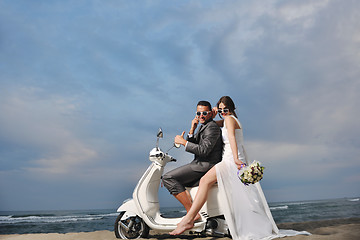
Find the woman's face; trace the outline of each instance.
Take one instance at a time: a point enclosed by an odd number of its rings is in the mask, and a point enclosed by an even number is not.
[[[229,115],[231,114],[228,108],[226,108],[226,106],[222,103],[220,103],[218,109],[219,114],[224,117],[225,116]]]

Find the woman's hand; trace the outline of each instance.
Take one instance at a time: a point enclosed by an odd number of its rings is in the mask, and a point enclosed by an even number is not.
[[[238,169],[240,170],[242,168],[246,166],[247,165],[243,162],[237,159],[234,159],[235,164],[236,164]]]
[[[218,112],[218,108],[217,107],[213,107],[212,110],[213,118],[215,118]]]

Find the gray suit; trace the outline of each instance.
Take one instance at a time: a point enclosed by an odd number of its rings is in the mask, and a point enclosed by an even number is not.
[[[212,120],[201,126],[194,136],[186,139],[188,142],[185,149],[188,152],[195,154],[194,160],[190,163],[175,169],[167,173],[163,177],[164,186],[168,189],[171,194],[177,194],[185,191],[185,187],[190,187],[197,186],[201,177],[217,163],[221,161],[222,155],[223,142],[222,141],[221,130],[217,124]]]

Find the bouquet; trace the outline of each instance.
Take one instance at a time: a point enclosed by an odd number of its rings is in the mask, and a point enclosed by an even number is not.
[[[241,181],[242,182],[246,185],[253,184],[260,181],[263,177],[263,175],[264,167],[259,164],[261,163],[255,160],[248,166],[246,166],[242,168],[238,171],[238,176]]]

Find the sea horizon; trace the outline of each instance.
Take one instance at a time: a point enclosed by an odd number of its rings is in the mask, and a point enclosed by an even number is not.
[[[24,212],[31,211],[29,212],[36,211],[79,211],[96,210],[94,211],[101,210],[109,210],[114,208],[105,208],[104,207],[102,208],[81,208],[73,209],[69,208],[49,209],[29,209],[3,210],[0,209],[0,213],[3,212]],[[360,202],[360,196],[356,196],[354,197],[347,197],[327,198],[314,199],[298,200],[280,201],[276,201],[268,202],[268,205],[281,203],[300,202],[320,201],[332,200],[349,199],[359,199]],[[181,205],[178,205],[174,206],[163,206],[165,207],[160,206],[160,208],[176,208],[178,207],[182,208],[182,206]],[[118,202],[120,203],[113,209],[116,211],[118,207],[122,204],[122,202]]]

